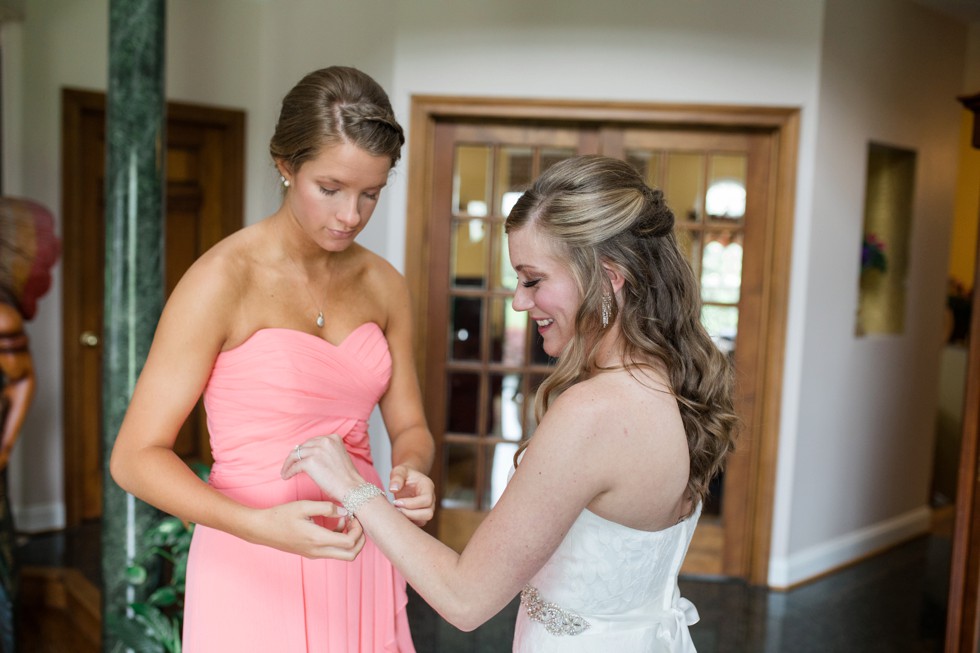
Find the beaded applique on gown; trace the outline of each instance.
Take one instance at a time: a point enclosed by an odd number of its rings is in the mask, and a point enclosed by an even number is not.
[[[677,578],[701,512],[700,503],[693,514],[669,528],[652,532],[636,530],[605,519],[586,509],[582,512],[550,559],[525,587],[517,620],[513,650],[517,653],[580,653],[600,651],[619,653],[696,653],[688,628],[699,620],[697,611],[690,601],[680,597]]]
[[[384,488],[372,463],[367,425],[372,410],[389,385],[392,361],[383,332],[375,323],[365,323],[336,346],[313,335],[289,329],[261,329],[236,348],[219,354],[204,394],[214,460],[209,484],[237,501],[254,507],[267,507],[301,499],[328,499],[305,473],[283,481],[280,476],[281,464],[294,446],[315,435],[338,433],[343,435],[349,453],[363,478]],[[369,539],[354,562],[307,558],[247,542],[218,530],[196,526],[187,571],[183,649],[187,653],[228,651],[294,653],[347,653],[351,651],[415,652],[407,623],[405,581]]]

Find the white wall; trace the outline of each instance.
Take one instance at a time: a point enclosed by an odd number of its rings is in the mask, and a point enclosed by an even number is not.
[[[355,64],[384,84],[406,129],[412,94],[500,96],[799,107],[802,112],[775,518],[773,526],[773,580],[779,582],[801,577],[870,541],[867,530],[897,532],[893,519],[918,520],[926,501],[937,361],[942,285],[950,206],[941,172],[956,146],[943,127],[945,95],[962,85],[964,28],[901,0],[786,2],[782,0],[660,0],[644,4],[621,0],[529,0],[325,3],[314,0],[169,0],[167,86],[170,98],[240,108],[248,111],[246,221],[254,222],[275,208],[278,193],[265,151],[282,94],[307,70],[334,63]],[[60,205],[58,93],[63,84],[104,90],[106,75],[107,0],[27,0],[27,20],[11,40],[22,43],[20,170],[22,192],[57,210]],[[870,138],[914,148],[919,159],[907,330],[900,338],[855,340],[853,333],[866,142]],[[42,375],[42,386],[14,464],[18,513],[54,515],[61,501],[60,288],[56,284],[30,328]],[[401,165],[362,241],[404,268],[406,173]]]
[[[451,12],[442,0],[419,0],[399,5],[395,76],[392,90],[398,115],[408,116],[411,94],[464,95],[626,101],[717,103],[790,106],[809,106],[815,100],[822,2],[788,3],[777,0],[753,0],[744,2],[667,0],[648,2],[573,0],[531,3],[520,0],[496,0],[492,3],[455,3]],[[402,264],[405,225],[395,224],[390,235],[392,261]]]
[[[885,0],[828,0],[822,52],[810,230],[796,235],[807,240],[809,251],[804,316],[796,422],[784,420],[776,528],[773,534],[770,583],[789,585],[926,529],[936,406],[937,367],[955,178],[959,110],[955,98],[962,84],[966,29],[947,18],[914,5]],[[917,161],[904,332],[898,336],[854,336],[867,152],[869,140],[917,151]]]

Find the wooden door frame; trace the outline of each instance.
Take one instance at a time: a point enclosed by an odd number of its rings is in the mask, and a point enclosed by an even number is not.
[[[80,398],[71,394],[67,380],[79,376],[77,357],[79,334],[82,330],[80,288],[89,281],[77,273],[86,254],[72,244],[79,241],[79,230],[83,228],[82,177],[71,173],[83,162],[80,132],[83,115],[90,112],[105,112],[105,92],[64,87],[61,94],[62,114],[62,243],[62,346],[64,489],[66,524],[70,526],[80,523],[82,514],[82,486],[84,479],[73,462],[81,459],[84,439],[77,425]],[[205,125],[222,131],[221,149],[231,173],[223,175],[220,193],[220,229],[224,236],[242,227],[244,215],[244,200],[243,196],[245,119],[243,111],[168,101],[166,108],[167,120]]]
[[[972,301],[972,307],[964,398],[964,407],[959,470],[955,506],[955,516],[950,575],[950,587],[947,606],[946,653],[974,653],[978,647],[980,610],[980,507],[977,502],[980,491],[980,238],[978,238]],[[974,113],[972,146],[980,150],[980,94],[959,98],[965,107]]]
[[[749,492],[746,538],[742,549],[730,553],[741,573],[737,574],[753,584],[767,584],[778,441],[789,288],[789,279],[800,112],[798,108],[532,100],[512,98],[485,98],[418,95],[412,97],[409,137],[407,218],[405,272],[413,297],[415,325],[425,325],[428,308],[427,276],[430,260],[428,222],[432,201],[431,192],[435,155],[433,146],[436,124],[441,120],[534,120],[546,122],[587,122],[666,125],[761,130],[774,135],[772,158],[775,177],[772,231],[768,234],[770,258],[766,261],[768,284],[763,300],[764,349],[759,352],[760,377],[756,385],[757,414],[752,416],[755,440],[744,437],[729,466],[745,478]],[[421,383],[425,387],[425,337],[421,327],[415,344]]]

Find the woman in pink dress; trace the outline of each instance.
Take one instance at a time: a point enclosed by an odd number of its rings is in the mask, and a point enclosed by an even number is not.
[[[276,213],[218,243],[191,266],[169,298],[112,453],[110,472],[121,487],[163,510],[196,524],[188,565],[182,649],[188,653],[222,651],[330,652],[414,650],[407,624],[405,581],[355,523],[346,519],[337,502],[307,478],[281,479],[281,459],[313,435],[339,433],[359,472],[380,486],[371,456],[367,426],[374,405],[379,405],[392,444],[392,470],[388,485],[407,517],[420,526],[431,518],[434,504],[433,484],[428,477],[434,446],[425,420],[413,358],[409,294],[403,277],[386,261],[353,241],[369,220],[405,140],[383,89],[367,75],[350,67],[331,67],[308,74],[286,95],[269,151],[281,177],[284,200]],[[203,393],[214,460],[208,484],[202,483],[172,450],[178,430]]]

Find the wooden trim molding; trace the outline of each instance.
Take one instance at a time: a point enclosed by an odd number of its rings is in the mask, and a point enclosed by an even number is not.
[[[947,606],[946,653],[972,653],[978,650],[980,607],[978,596],[980,592],[980,507],[976,501],[980,490],[980,404],[980,240],[978,240],[977,261],[972,298],[972,309],[964,402],[963,425],[958,478],[950,576],[950,587]],[[980,94],[959,98],[964,106],[974,113],[972,145],[980,150]]]

